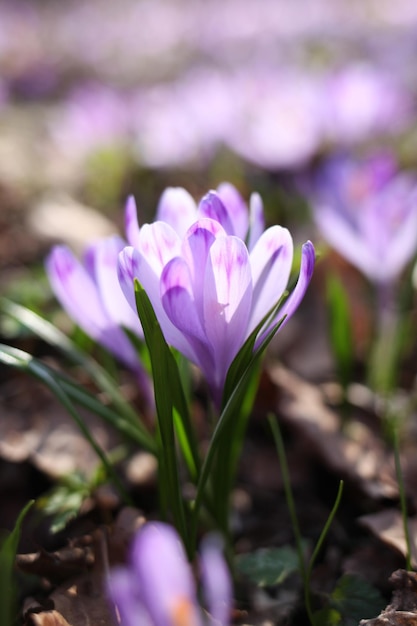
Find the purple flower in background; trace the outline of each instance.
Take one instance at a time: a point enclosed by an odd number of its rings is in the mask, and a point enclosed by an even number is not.
[[[350,64],[331,76],[324,87],[322,114],[325,133],[332,139],[336,141],[349,143],[363,140],[375,133],[391,133],[400,129],[410,120],[411,106],[411,100],[410,95],[394,76],[377,67],[364,63]]]
[[[129,123],[130,105],[128,96],[108,85],[97,83],[85,83],[73,89],[69,96],[57,112],[50,125],[52,137],[58,147],[65,154],[84,156],[96,150],[113,148],[127,144],[129,136]]]
[[[108,584],[110,598],[117,606],[121,619],[122,626],[201,626],[205,623],[197,598],[197,591],[190,564],[188,563],[179,536],[171,526],[160,522],[152,522],[144,525],[136,535],[130,555],[130,564],[126,567],[120,567],[112,571]],[[232,598],[232,587],[229,573],[218,543],[210,537],[202,544],[201,559],[203,593],[213,624],[224,626],[228,624]]]
[[[118,255],[125,246],[125,242],[118,235],[98,241],[87,249],[83,264],[78,260],[67,246],[61,245],[55,246],[46,260],[46,268],[51,286],[57,298],[70,317],[91,337],[106,348],[128,367],[139,373],[143,370],[136,353],[121,326],[126,327],[141,338],[143,337],[139,320],[127,303],[119,284],[117,276],[117,265]]]
[[[260,66],[235,77],[233,84],[233,93],[239,94],[235,108],[235,118],[233,124],[229,125],[226,140],[229,146],[244,158],[262,167],[272,169],[294,167],[303,163],[315,153],[322,140],[321,112],[322,108],[321,94],[322,86],[320,79],[301,72],[284,72],[276,68],[268,68]]]
[[[227,188],[230,194],[224,194],[225,187],[221,186],[218,192],[209,192],[201,201],[198,208],[198,218],[182,237],[166,222],[158,221],[134,231],[135,236],[129,235],[132,221],[127,229],[129,241],[135,245],[124,249],[119,258],[119,277],[121,286],[131,306],[135,311],[134,278],[139,280],[151,301],[167,342],[200,367],[205,376],[216,404],[220,407],[223,388],[228,369],[237,353],[250,334],[285,293],[290,275],[293,259],[293,242],[288,230],[279,226],[273,226],[254,238],[246,232],[241,213],[243,206],[231,203],[231,197],[236,198],[231,186]],[[288,320],[301,302],[312,275],[314,264],[314,248],[310,241],[303,245],[300,274],[296,287],[270,323],[268,329],[286,314]],[[248,237],[249,248],[242,237],[241,232]],[[256,203],[259,211],[259,197],[255,196]],[[255,221],[256,232],[260,221]]]
[[[337,157],[327,162],[318,173],[312,195],[315,220],[324,238],[343,256],[360,270],[372,281],[379,284],[387,284],[394,281],[406,264],[417,250],[417,182],[407,173],[398,173],[393,159],[385,154],[363,161],[356,161],[344,156]]]

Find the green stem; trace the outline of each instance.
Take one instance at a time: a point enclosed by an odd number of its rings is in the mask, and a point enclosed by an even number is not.
[[[337,494],[335,502],[321,533],[307,567],[306,578],[307,583],[304,590],[306,608],[311,622],[314,626],[314,618],[311,606],[310,584],[312,569],[314,564],[329,530],[340,504],[343,492],[344,482],[340,480]]]
[[[307,569],[305,563],[303,552],[302,539],[297,515],[291,487],[289,472],[282,435],[277,419],[272,415],[268,415],[268,419],[273,435],[279,460],[284,487],[285,495],[293,529],[299,563],[300,571],[303,580],[304,590],[307,586]]]
[[[335,502],[323,529],[307,566],[305,564],[302,543],[302,538],[292,492],[288,467],[282,435],[279,426],[278,421],[273,415],[269,415],[268,418],[273,435],[279,459],[287,504],[289,511],[294,533],[299,564],[300,571],[303,582],[305,607],[310,623],[314,626],[314,616],[311,604],[310,581],[313,566],[322,546],[340,504],[343,491],[343,482],[341,479]]]

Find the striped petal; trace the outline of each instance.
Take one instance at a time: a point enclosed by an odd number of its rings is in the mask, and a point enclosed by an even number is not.
[[[265,231],[258,240],[250,254],[250,260],[252,272],[253,291],[252,309],[247,334],[248,336],[270,309],[276,304],[283,294],[287,286],[290,275],[293,259],[293,244],[291,235],[287,229],[279,226],[273,226]]]
[[[151,224],[145,224],[141,229],[137,248],[143,257],[145,258],[155,275],[160,276],[165,265],[172,258],[179,255],[181,251],[181,239],[172,227],[168,224],[164,222],[159,221]]]
[[[108,319],[103,310],[98,291],[93,279],[67,246],[59,245],[53,248],[46,261],[46,269],[51,286],[57,298],[70,317],[94,339],[97,341],[108,324]]]
[[[210,248],[217,237],[226,236],[224,229],[218,222],[207,218],[202,218],[193,224],[189,230],[182,244],[182,256],[187,262],[193,282],[193,291],[198,313],[203,324],[204,316],[203,306],[204,298],[204,291],[205,287],[204,282],[201,278],[204,274]]]
[[[184,350],[183,336],[187,339],[191,347],[185,355],[196,363],[205,372],[212,373],[214,364],[211,347],[207,342],[204,330],[197,310],[193,292],[192,280],[188,266],[184,259],[178,257],[171,260],[164,269],[161,279],[161,296],[164,309],[170,320],[179,331],[178,336],[179,341],[171,342],[177,349]]]
[[[250,200],[249,231],[248,248],[250,252],[259,238],[264,231],[265,227],[265,222],[263,204],[261,197],[258,193],[255,192],[251,194]]]
[[[233,234],[244,240],[247,235],[249,223],[248,209],[241,195],[233,185],[227,182],[222,182],[217,189],[217,193],[226,209],[233,228],[233,232],[228,234]]]
[[[178,187],[168,187],[163,193],[158,204],[156,216],[157,220],[165,222],[171,226],[177,233],[182,238],[189,227],[197,218],[197,209],[196,204],[189,192],[182,188]]]
[[[139,237],[140,229],[137,216],[137,208],[135,200],[133,196],[129,196],[125,208],[125,227],[126,237],[129,244],[134,247],[138,247],[139,243]]]
[[[284,327],[296,310],[301,302],[304,296],[312,277],[315,263],[315,252],[314,247],[311,241],[307,241],[302,247],[302,251],[300,271],[297,283],[293,290],[278,312],[277,315],[270,325],[268,329],[257,338],[256,346],[261,342],[265,335],[272,326],[286,316],[284,322],[280,325],[280,330]]]
[[[211,191],[202,198],[199,204],[198,211],[200,218],[206,217],[219,222],[223,227],[228,235],[234,235],[234,228],[231,220],[228,214],[227,210],[220,197],[215,191]]]
[[[207,338],[211,342],[217,365],[214,373],[217,384],[221,390],[229,366],[244,340],[252,301],[252,282],[248,251],[244,243],[236,237],[219,237],[210,248],[204,280],[205,284],[204,295],[204,322]]]
[[[125,243],[122,238],[115,236],[100,241],[93,245],[87,250],[86,255],[90,260],[89,262],[94,268],[95,279],[101,298],[102,304],[108,316],[116,325],[126,327],[143,339],[143,333],[137,316],[129,305],[120,286],[117,270],[119,253],[124,249]]]
[[[118,276],[121,288],[129,304],[134,311],[137,312],[134,284],[135,277],[144,289],[151,303],[165,338],[169,344],[177,346],[179,350],[185,354],[190,354],[190,348],[187,341],[172,323],[165,312],[162,302],[160,292],[160,273],[155,271],[154,267],[149,263],[148,259],[141,255],[139,251],[131,247],[127,247],[119,254],[118,272]]]
[[[46,261],[46,268],[52,288],[57,298],[70,317],[90,336],[96,341],[100,343],[128,366],[134,369],[139,365],[135,352],[123,331],[109,318],[102,303],[99,291],[91,276],[66,246],[55,246]]]

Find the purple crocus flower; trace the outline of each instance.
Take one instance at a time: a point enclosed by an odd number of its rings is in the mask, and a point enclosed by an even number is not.
[[[256,192],[251,195],[249,206],[249,210],[243,198],[234,185],[228,182],[222,182],[217,188],[215,194],[209,193],[197,204],[188,191],[180,187],[168,187],[162,194],[157,207],[156,216],[156,221],[161,221],[170,225],[180,237],[183,237],[188,229],[197,219],[207,217],[214,219],[223,225],[228,234],[237,236],[242,239],[248,238],[248,245],[250,250],[263,231],[265,226],[262,199]],[[130,197],[127,202],[125,213],[125,225],[128,242],[135,247],[140,244],[140,230],[137,217],[137,210],[134,198]]]
[[[160,522],[152,522],[144,525],[136,535],[130,555],[130,564],[126,567],[120,567],[112,571],[108,584],[109,594],[120,615],[122,626],[201,626],[205,623],[197,598],[196,585],[179,536],[171,526]],[[229,623],[229,615],[232,602],[232,587],[229,573],[217,542],[209,538],[202,544],[201,557],[203,592],[211,618],[210,623],[223,626]]]
[[[323,237],[343,256],[360,270],[372,281],[380,285],[387,285],[393,282],[417,249],[417,182],[407,173],[397,173],[395,163],[390,156],[382,155],[362,161],[355,161],[345,156],[340,156],[327,162],[317,176],[313,196],[314,217]]]
[[[91,337],[106,348],[128,367],[139,373],[143,371],[135,351],[121,327],[125,327],[143,339],[142,330],[138,319],[127,303],[120,288],[117,276],[117,263],[118,255],[125,246],[125,242],[117,235],[98,241],[87,249],[83,264],[78,260],[66,245],[58,245],[53,248],[46,261],[46,268],[51,286],[57,298],[70,317]]]
[[[325,133],[333,140],[344,143],[353,143],[367,138],[376,133],[390,133],[398,131],[410,122],[412,109],[410,96],[407,91],[394,76],[375,66],[363,63],[348,65],[330,76],[324,88],[324,96],[322,110],[322,117]]]
[[[252,234],[245,232],[250,246],[236,232],[240,220],[233,221],[228,198],[222,199],[222,190],[209,192],[201,201],[198,209],[199,217],[188,229],[182,239],[168,223],[159,221],[143,226],[128,237],[135,247],[127,247],[121,253],[119,259],[119,276],[121,288],[135,311],[134,278],[139,280],[151,301],[167,342],[200,367],[205,376],[216,404],[220,407],[223,388],[228,369],[237,353],[250,334],[285,293],[290,275],[293,259],[293,242],[288,230],[279,226],[272,226],[253,240]],[[312,275],[315,255],[311,241],[303,245],[300,274],[296,287],[264,332],[284,316],[288,320],[301,302]]]

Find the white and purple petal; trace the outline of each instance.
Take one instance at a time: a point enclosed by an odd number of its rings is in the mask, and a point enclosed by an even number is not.
[[[256,346],[258,346],[272,326],[284,318],[279,330],[283,328],[297,309],[301,302],[304,296],[312,277],[315,263],[315,252],[314,247],[310,240],[302,245],[300,272],[297,282],[293,290],[276,315],[274,320],[269,324],[269,328],[264,331],[257,339]]]
[[[108,316],[116,325],[126,327],[143,339],[143,333],[137,316],[129,305],[120,286],[118,278],[118,261],[119,253],[124,249],[126,244],[121,237],[114,236],[99,241],[91,246],[86,252],[86,257],[90,259],[89,263],[94,269],[95,282],[99,292],[102,304]]]
[[[249,256],[246,246],[239,238],[232,236],[217,238],[211,247],[208,258],[204,280],[205,284],[204,295],[204,324],[208,340],[212,346],[216,361],[216,369],[214,373],[218,387],[222,386],[229,366],[244,341],[252,302],[252,282]]]
[[[178,349],[184,352],[185,356],[197,364],[203,372],[210,374],[213,370],[214,362],[211,346],[208,342],[196,305],[194,297],[192,279],[188,265],[184,259],[176,257],[167,264],[161,276],[161,298],[164,310],[172,324],[178,329],[178,336],[172,339],[172,345]],[[184,337],[188,340],[190,349],[184,350]]]
[[[134,247],[138,247],[139,243],[139,237],[140,229],[138,221],[137,213],[137,209],[136,202],[133,196],[129,196],[125,206],[125,227],[126,237],[129,244]]]
[[[226,209],[233,228],[233,232],[228,234],[233,234],[244,240],[246,239],[249,223],[248,209],[242,197],[233,184],[226,182],[222,182],[217,188],[217,193]]]
[[[197,207],[194,200],[188,191],[180,187],[168,187],[162,194],[157,207],[156,218],[159,221],[165,222],[171,226],[181,238],[190,226],[197,218]]]
[[[249,225],[248,248],[250,252],[259,238],[264,231],[265,227],[265,222],[263,204],[261,197],[257,192],[251,193],[249,208]]]
[[[261,235],[250,254],[250,258],[253,286],[253,295],[252,308],[248,326],[247,337],[252,332],[266,314],[281,298],[287,286],[291,271],[293,259],[293,244],[291,235],[287,229],[279,226],[272,226]]]
[[[200,218],[206,217],[219,222],[223,227],[228,235],[234,235],[234,229],[232,221],[225,206],[217,192],[213,191],[209,191],[200,201],[198,208],[198,213]]]
[[[57,298],[70,317],[91,337],[105,347],[127,365],[134,369],[138,366],[138,360],[134,350],[124,333],[108,316],[104,309],[97,286],[88,272],[65,245],[54,246],[46,261],[46,268],[50,283]]]

